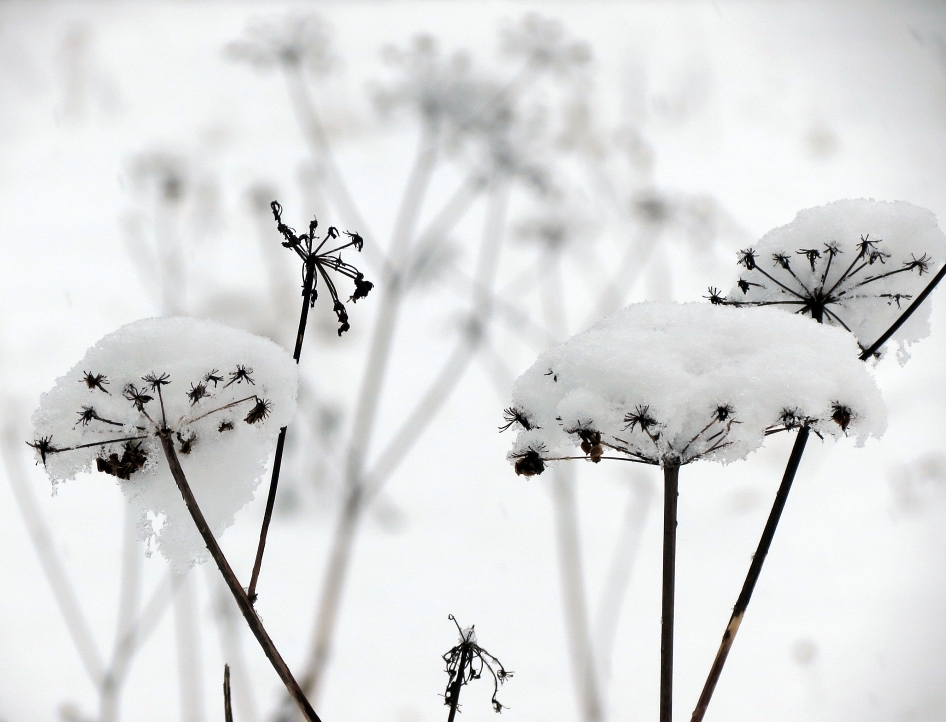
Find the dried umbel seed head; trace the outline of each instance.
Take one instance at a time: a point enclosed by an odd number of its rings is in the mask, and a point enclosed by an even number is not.
[[[742,309],[702,303],[642,303],[628,307],[560,345],[543,353],[513,387],[511,409],[528,409],[531,429],[519,429],[508,458],[518,473],[538,473],[539,467],[575,459],[598,460],[611,459],[668,467],[687,464],[703,459],[726,463],[744,458],[774,432],[805,425],[815,434],[856,437],[860,441],[883,432],[885,409],[868,367],[857,359],[857,344],[849,333],[772,309]],[[851,417],[837,408],[839,399],[851,404]],[[546,374],[553,368],[560,381],[552,383]]]
[[[105,375],[99,374],[93,374],[89,372],[84,372],[83,380],[89,389],[97,389],[106,393],[110,393],[103,387],[109,383],[108,379]]]
[[[768,232],[754,248],[739,251],[738,264],[744,268],[734,289],[725,297],[712,287],[708,298],[714,305],[769,306],[810,317],[821,323],[838,326],[854,334],[863,351],[873,347],[902,312],[903,302],[916,298],[930,281],[924,277],[946,259],[946,239],[931,212],[904,202],[882,202],[862,199],[840,201],[798,212],[794,222]],[[891,338],[902,345],[918,340],[928,333],[927,323],[914,320],[895,329]],[[911,311],[924,320],[929,318],[929,303]]]
[[[210,396],[204,383],[192,384],[190,389],[187,393],[187,397],[188,397],[192,406],[197,404],[202,399]]]
[[[244,420],[249,424],[255,424],[260,422],[269,417],[271,409],[271,405],[269,401],[257,397],[256,403],[246,416]]]
[[[340,240],[340,235],[336,227],[330,226],[321,242],[316,234],[318,223],[317,218],[310,221],[308,233],[299,234],[282,221],[282,206],[275,200],[270,205],[279,232],[284,238],[283,247],[294,251],[303,262],[304,279],[304,294],[308,295],[310,305],[314,306],[315,301],[318,297],[318,286],[320,279],[328,290],[333,302],[333,309],[338,321],[338,336],[350,329],[349,317],[330,272],[350,278],[354,284],[354,291],[348,300],[353,303],[367,297],[373,286],[356,267],[344,261],[340,252],[350,247],[360,252],[364,244],[363,238],[357,233],[346,231],[347,241]],[[330,247],[324,250],[327,243]]]
[[[545,469],[545,464],[539,452],[535,449],[531,449],[517,457],[514,468],[517,475],[521,475],[529,477],[542,474]]]
[[[516,407],[508,407],[503,411],[503,416],[506,423],[499,427],[500,432],[510,429],[515,424],[519,424],[524,430],[531,430],[533,426],[524,412]]]
[[[851,423],[853,415],[851,408],[849,406],[835,402],[832,405],[832,420],[840,426],[842,431],[846,432]]]
[[[111,475],[123,480],[129,480],[132,474],[144,467],[148,457],[146,453],[142,450],[141,445],[134,442],[126,442],[123,448],[123,452],[120,458],[117,453],[111,453],[106,458],[100,457],[96,459],[97,470]]]
[[[66,482],[81,473],[98,471],[122,480],[121,488],[138,517],[141,535],[150,539],[178,572],[206,557],[206,546],[188,514],[180,505],[180,496],[165,455],[171,441],[215,536],[232,524],[235,512],[248,502],[265,471],[281,427],[288,425],[294,410],[298,369],[292,357],[271,341],[212,322],[186,318],[155,318],[129,324],[100,340],[42,399],[33,419],[35,440],[30,444],[54,484]],[[117,393],[106,394],[95,384],[104,382],[106,372]],[[160,526],[152,522],[156,517],[164,520]],[[88,375],[95,383],[85,383]]]
[[[189,432],[183,433],[179,431],[175,434],[179,443],[179,452],[184,455],[190,454],[197,439],[197,435],[193,432]]]

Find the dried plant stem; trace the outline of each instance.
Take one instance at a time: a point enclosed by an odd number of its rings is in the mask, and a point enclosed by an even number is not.
[[[229,664],[225,664],[224,673],[223,691],[224,695],[224,700],[225,722],[233,722],[233,715],[231,702],[230,671]]]
[[[463,684],[463,679],[466,668],[470,661],[471,655],[469,645],[464,645],[461,650],[461,657],[457,673],[455,678],[450,686],[450,707],[447,722],[454,722],[459,702],[459,697]]]
[[[946,262],[943,266],[926,287],[913,301],[910,305],[890,327],[883,335],[861,354],[860,359],[865,360],[871,358],[876,351],[903,325],[914,312],[926,299],[943,278],[946,274]]]
[[[662,582],[661,651],[660,686],[660,705],[659,718],[660,722],[672,722],[673,645],[674,623],[675,569],[677,511],[679,476],[679,466],[667,464],[663,467],[664,481],[663,571]]]
[[[271,478],[258,546],[247,594],[251,603],[255,604],[257,597],[256,588],[263,558],[268,531],[273,513],[286,437],[288,427],[284,426],[280,430],[277,441]],[[294,362],[299,363],[306,327],[308,314],[311,303],[315,267],[314,258],[306,263],[303,290],[303,298],[293,355]]]
[[[696,707],[691,717],[691,722],[700,722],[705,714],[749,602],[771,544],[795,476],[802,457],[809,434],[809,428],[805,425],[798,432],[794,445],[772,508],[743,586],[734,608],[711,669]]]
[[[371,487],[366,486],[369,477],[363,467],[380,397],[382,380],[390,354],[397,314],[403,294],[400,275],[392,273],[389,282],[385,284],[365,374],[356,411],[345,474],[346,482],[341,511],[334,535],[317,610],[311,653],[302,684],[307,694],[317,696],[329,656],[345,579],[360,518],[369,498],[380,488],[385,479],[375,474],[370,475]],[[478,287],[492,289],[495,270],[495,261],[502,238],[508,199],[508,187],[504,186],[491,192],[477,275]],[[460,375],[459,371],[448,384],[442,375],[435,380],[436,394],[426,395],[421,403],[442,404]],[[411,230],[399,221],[397,227],[404,230],[394,234],[399,250],[390,254],[391,259],[405,259],[408,250],[406,237],[399,234]],[[418,193],[426,188],[432,168],[425,170],[423,184],[415,181],[408,184],[419,186]],[[481,304],[481,295],[475,295],[473,306],[487,312],[490,308]],[[396,461],[397,453],[385,451],[383,459]],[[388,464],[384,467],[387,476],[394,472],[395,466]],[[450,364],[454,368],[462,370],[467,364]],[[439,408],[430,408],[431,418]],[[494,245],[497,250],[488,252],[487,247]],[[415,205],[415,215],[420,207]]]
[[[212,533],[194,496],[181,466],[170,435],[166,433],[160,436],[162,447],[172,474],[198,530],[236,601],[248,625],[292,698],[296,703],[308,722],[322,722],[317,715],[269,636]]]

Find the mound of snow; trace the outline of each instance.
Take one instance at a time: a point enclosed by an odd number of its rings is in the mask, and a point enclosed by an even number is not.
[[[506,421],[520,429],[510,455],[520,473],[541,473],[545,462],[569,456],[577,444],[593,461],[608,454],[654,464],[684,464],[704,457],[725,462],[742,459],[762,444],[767,428],[807,424],[820,435],[854,435],[861,444],[870,435],[879,436],[885,429],[887,411],[867,365],[858,360],[855,339],[846,332],[768,308],[733,308],[700,303],[640,303],[628,307],[545,353],[516,381]]]
[[[824,323],[840,326],[852,332],[865,349],[875,342],[907,307],[911,299],[921,292],[946,258],[946,239],[932,212],[904,202],[882,202],[860,199],[839,201],[799,212],[792,223],[769,232],[753,247],[740,252],[740,264],[746,267],[734,289],[720,302],[741,305],[768,305],[810,316],[822,316]],[[930,301],[925,302],[891,338],[904,345],[929,335]]]
[[[127,500],[139,511],[141,536],[154,544],[178,571],[205,560],[208,554],[170,473],[157,434],[165,427],[172,435],[187,479],[215,536],[232,524],[236,512],[250,501],[273,450],[279,427],[287,425],[296,408],[297,368],[290,355],[271,341],[218,323],[187,318],[155,318],[130,323],[101,339],[41,400],[33,420],[38,461],[43,462],[54,485],[86,471],[97,470],[117,477]]]

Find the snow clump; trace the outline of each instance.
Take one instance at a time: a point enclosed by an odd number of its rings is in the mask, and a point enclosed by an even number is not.
[[[872,345],[924,288],[946,258],[946,239],[932,212],[905,202],[882,202],[865,199],[848,199],[800,211],[793,222],[768,232],[754,247],[740,251],[739,262],[744,268],[735,288],[724,298],[711,288],[711,302],[729,305],[772,306],[819,319],[853,332],[864,351]],[[901,361],[906,361],[904,346],[929,335],[930,302],[926,302],[891,338],[901,344]]]
[[[297,366],[285,351],[269,340],[215,322],[180,317],[146,319],[125,325],[102,339],[43,396],[33,418],[37,459],[44,464],[54,487],[82,472],[97,470],[117,477],[126,499],[138,511],[140,536],[157,548],[178,572],[207,559],[208,552],[183,501],[165,459],[158,434],[164,427],[171,436],[187,479],[213,533],[218,536],[233,523],[235,513],[250,501],[274,448],[279,429],[288,424],[296,408]]]
[[[592,462],[608,455],[656,465],[681,465],[703,458],[726,462],[742,459],[762,444],[766,431],[807,425],[820,436],[854,435],[861,445],[868,437],[882,434],[886,425],[886,407],[866,364],[859,361],[856,340],[847,332],[766,308],[730,308],[698,303],[643,303],[631,305],[545,353],[514,383],[513,406],[506,410],[507,429],[518,425],[519,432],[509,456],[519,474],[531,475],[543,472],[546,462],[569,458],[577,444]]]

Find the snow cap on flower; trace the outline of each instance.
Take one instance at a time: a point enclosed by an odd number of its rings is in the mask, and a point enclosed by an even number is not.
[[[165,428],[171,436],[188,481],[215,536],[232,524],[236,512],[250,501],[273,450],[280,427],[287,425],[296,408],[297,368],[290,355],[271,341],[218,323],[181,317],[147,319],[128,324],[101,339],[42,399],[33,417],[37,461],[44,464],[54,486],[85,471],[101,471],[118,478],[123,494],[138,512],[141,537],[155,544],[177,571],[207,559],[206,549],[171,475],[157,433]]]
[[[847,332],[767,308],[730,308],[698,303],[643,303],[631,305],[545,353],[516,382],[506,420],[520,430],[509,457],[520,474],[540,474],[547,462],[572,455],[577,444],[591,461],[614,455],[652,464],[684,464],[702,458],[726,462],[742,459],[762,444],[766,430],[807,425],[820,435],[854,435],[861,444],[869,435],[878,436],[885,430],[886,412],[880,393],[866,365],[859,361],[856,341]]]
[[[744,269],[736,286],[725,298],[711,291],[710,300],[718,304],[759,306],[768,305],[816,318],[820,315],[824,323],[845,328],[854,333],[863,350],[869,348],[910,304],[946,260],[946,239],[932,212],[905,202],[885,202],[863,199],[848,199],[800,211],[793,222],[768,232],[756,245],[739,252],[739,263]],[[929,335],[930,302],[925,302],[891,338],[903,346]]]

